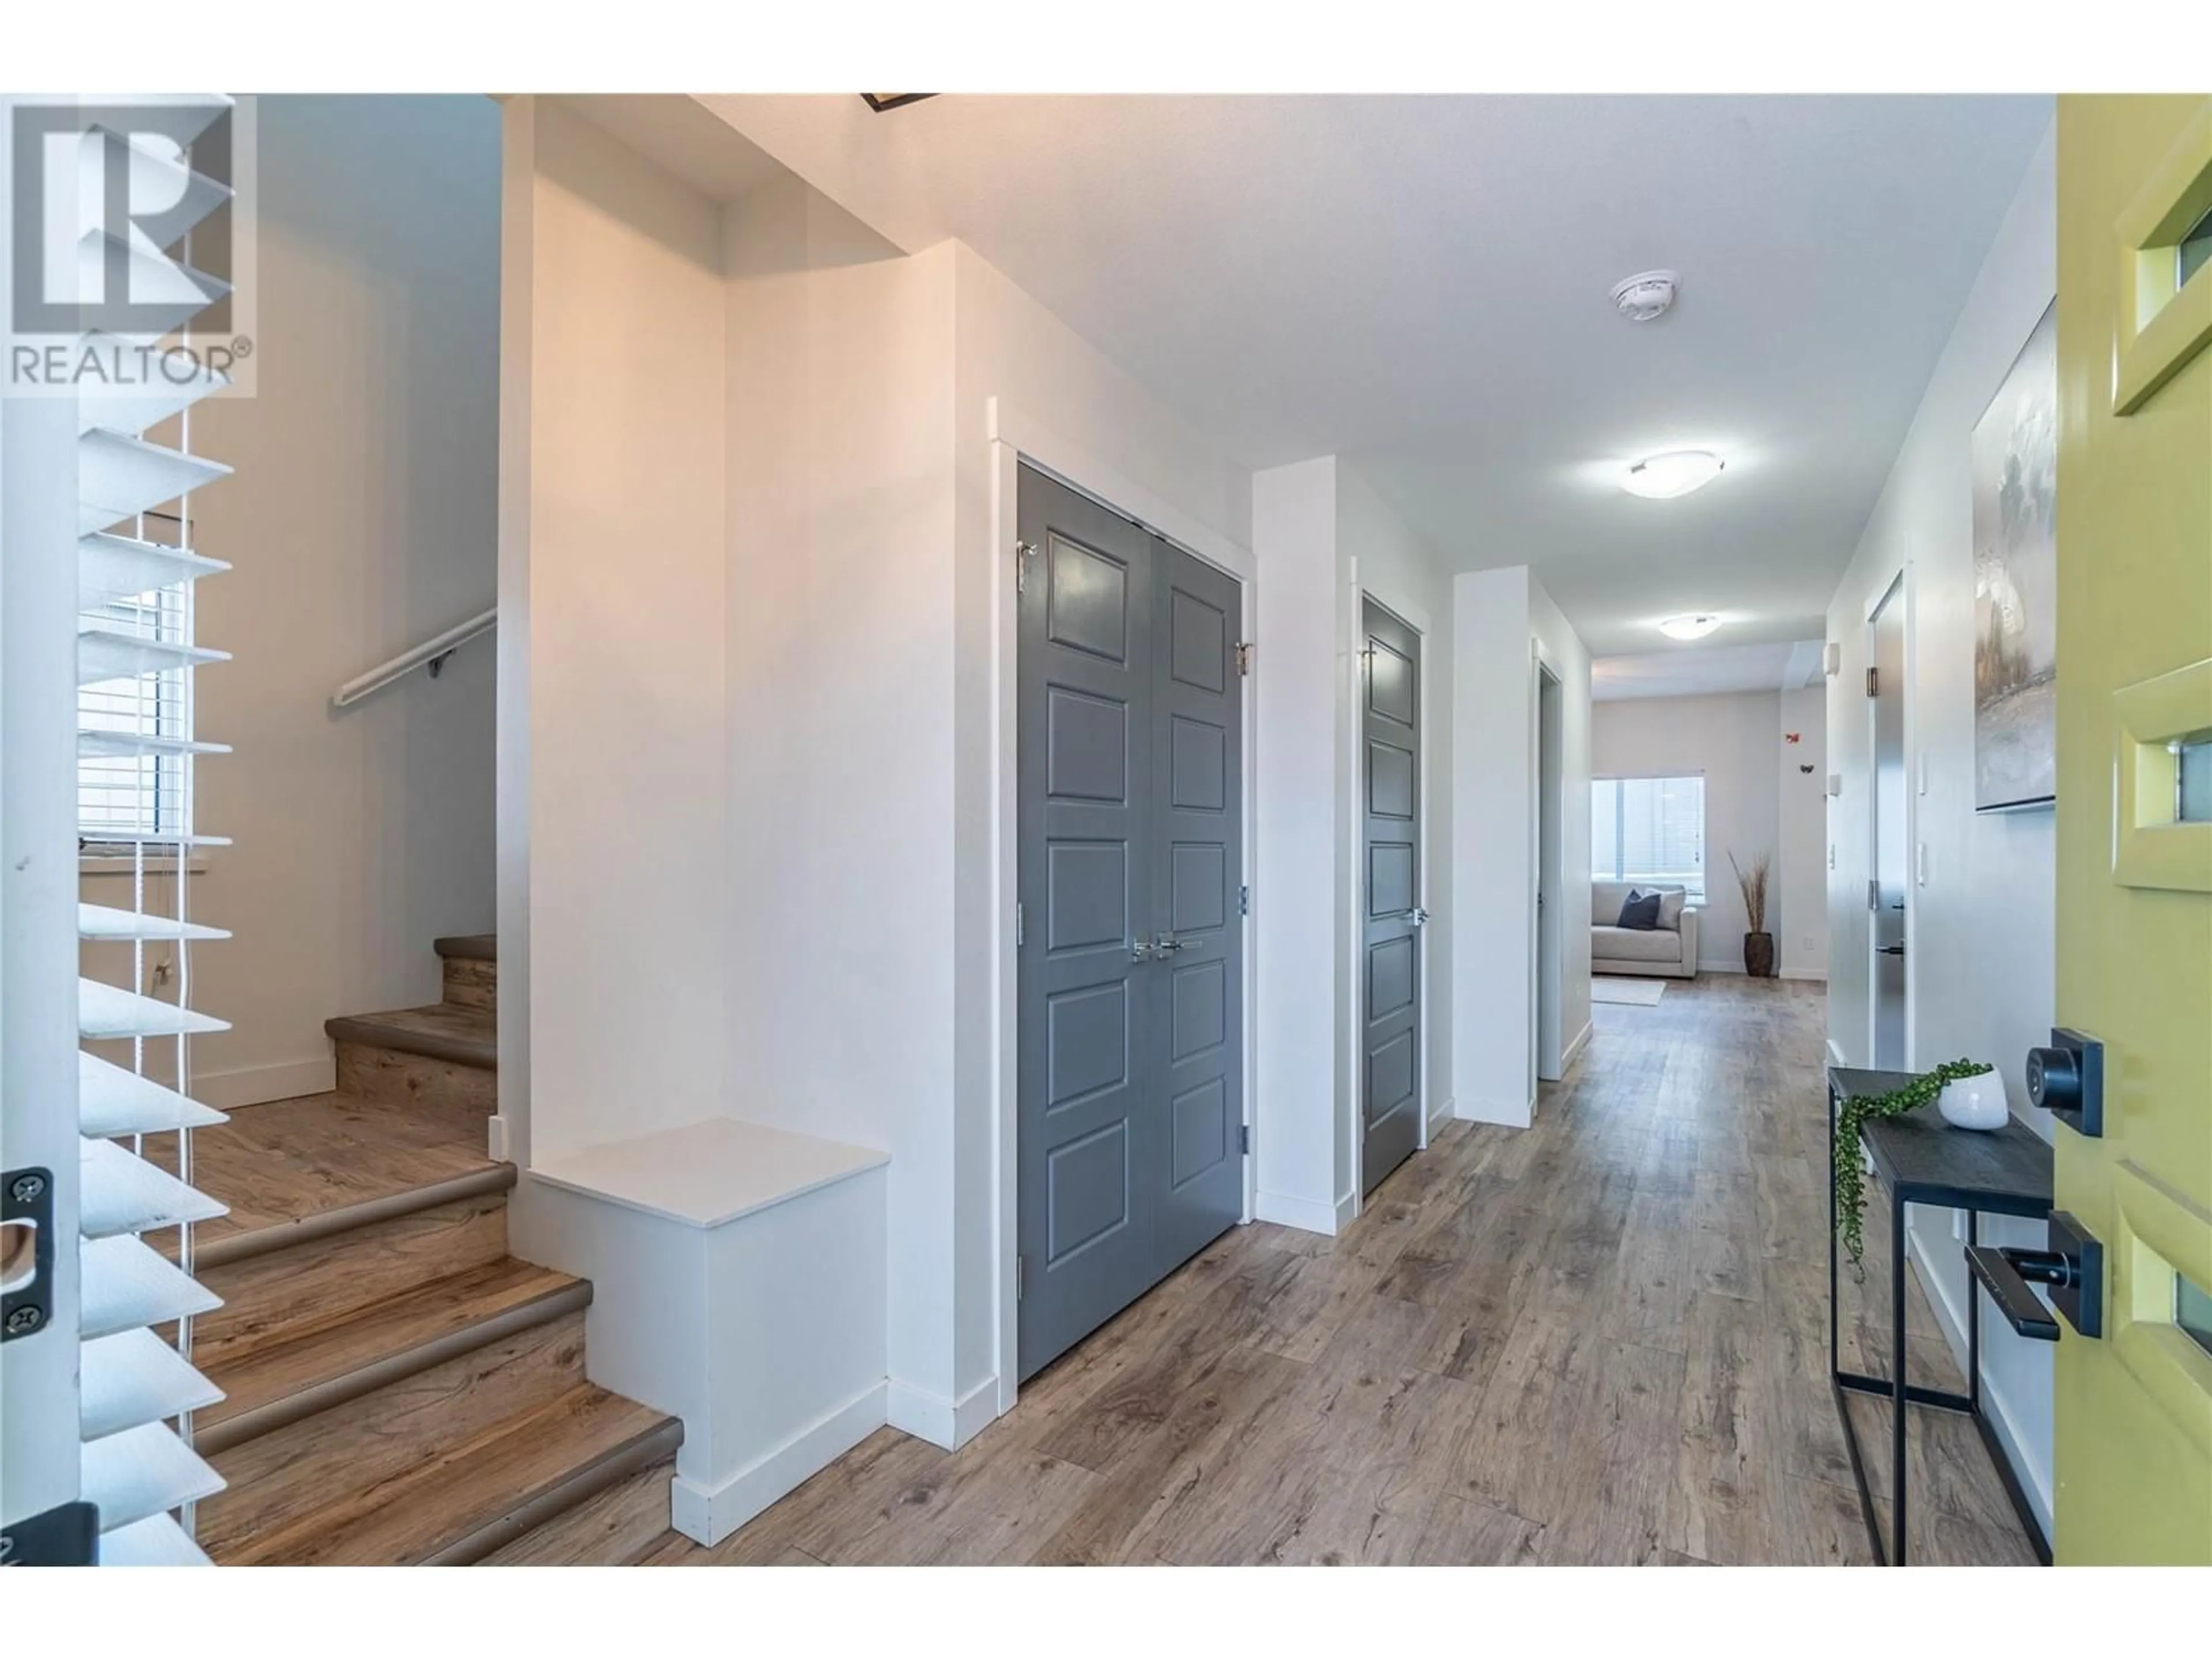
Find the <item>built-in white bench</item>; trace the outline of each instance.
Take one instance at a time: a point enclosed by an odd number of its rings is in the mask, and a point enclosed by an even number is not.
[[[681,1418],[685,1431],[672,1492],[672,1524],[701,1543],[715,1544],[886,1421],[886,1153],[725,1117],[559,1156],[532,1169],[518,1200],[518,1255],[592,1280],[586,1361],[592,1382]]]

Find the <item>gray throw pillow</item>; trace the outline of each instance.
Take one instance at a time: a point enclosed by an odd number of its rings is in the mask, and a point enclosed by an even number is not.
[[[1646,895],[1632,888],[1623,905],[1616,925],[1623,929],[1637,931],[1656,931],[1660,926],[1662,895],[1656,892]]]

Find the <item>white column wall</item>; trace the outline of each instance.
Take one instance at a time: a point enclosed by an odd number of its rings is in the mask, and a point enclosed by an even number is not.
[[[520,986],[502,975],[504,1048],[527,1042],[526,1079],[503,1077],[502,1117],[510,1117],[526,1085],[531,1154],[538,1159],[724,1112],[730,923],[723,851],[728,809],[723,538],[723,290],[715,206],[551,100],[516,100],[510,106],[509,199],[527,190],[526,210],[507,225],[509,319],[527,318],[526,365],[506,364],[501,420],[508,424],[501,573],[502,635],[502,737],[526,732],[526,761],[510,752],[501,764],[507,795],[500,837],[508,920],[519,878],[528,898]]]
[[[1338,469],[1332,456],[1255,473],[1252,483],[1254,554],[1260,566],[1257,866],[1254,873],[1254,969],[1258,977],[1257,1213],[1260,1218],[1333,1233],[1351,1198],[1349,1164],[1340,1126],[1349,1119],[1349,1031],[1339,992],[1340,971],[1348,958],[1350,734],[1347,715],[1349,620],[1337,546]]]
[[[1589,809],[1591,720],[1588,650],[1525,566],[1462,574],[1455,580],[1453,883],[1459,908],[1454,933],[1455,1109],[1458,1117],[1524,1127],[1534,1120],[1537,1084],[1533,1027],[1535,993],[1534,897],[1540,869],[1533,818],[1540,760],[1534,725],[1540,659],[1561,681],[1561,802],[1555,816],[1562,877],[1559,1010],[1565,1050],[1578,1049],[1589,1019]]]

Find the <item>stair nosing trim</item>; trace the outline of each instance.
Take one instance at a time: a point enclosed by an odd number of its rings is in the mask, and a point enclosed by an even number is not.
[[[496,936],[459,935],[438,938],[433,941],[435,952],[441,959],[496,962]],[[478,946],[474,941],[480,937],[489,937],[493,942],[488,946]]]
[[[524,1330],[533,1328],[588,1307],[592,1297],[590,1281],[579,1280],[546,1291],[485,1317],[229,1417],[195,1425],[194,1447],[204,1455],[220,1455],[258,1437],[359,1399],[377,1389],[417,1375]],[[374,1315],[376,1304],[361,1312]]]
[[[483,1170],[305,1216],[289,1221],[228,1235],[197,1244],[194,1255],[195,1272],[231,1265],[293,1246],[310,1243],[466,1198],[513,1189],[519,1177],[516,1165],[498,1163]]]
[[[670,1417],[611,1449],[489,1520],[479,1524],[420,1560],[423,1565],[471,1565],[629,1476],[674,1456],[684,1438],[682,1420]]]
[[[496,1039],[494,1036],[488,1054],[483,1042],[433,1033],[417,1032],[385,1025],[355,1016],[342,1016],[325,1020],[325,1034],[334,1042],[449,1062],[477,1070],[497,1071]]]

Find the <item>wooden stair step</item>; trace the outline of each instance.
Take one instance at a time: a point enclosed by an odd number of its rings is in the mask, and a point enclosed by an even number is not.
[[[526,1533],[476,1563],[481,1565],[587,1566],[636,1565],[667,1546],[672,1535],[689,1547],[690,1540],[672,1532],[671,1488],[674,1463],[673,1456],[647,1466]]]
[[[515,1416],[477,1438],[256,1535],[230,1560],[306,1565],[465,1565],[479,1560],[606,1489],[672,1455],[683,1438],[680,1421],[586,1382],[543,1407]]]
[[[325,1031],[334,1041],[447,1061],[459,1066],[495,1071],[497,1065],[496,1024],[490,1011],[441,1003],[422,1007],[334,1018],[325,1021]]]
[[[442,939],[435,941],[441,972],[441,1000],[447,1004],[495,1013],[497,1000],[496,936],[472,935]]]
[[[585,1309],[592,1296],[588,1282],[509,1257],[361,1306],[340,1320],[208,1367],[208,1375],[227,1397],[195,1417],[195,1445],[204,1455],[215,1454],[422,1372],[507,1335]]]
[[[398,1111],[343,1093],[325,1093],[238,1109],[225,1124],[198,1130],[194,1136],[194,1182],[229,1205],[228,1215],[198,1224],[195,1231],[196,1261],[204,1267],[239,1261],[477,1193],[505,1191],[514,1184],[514,1170],[486,1156],[483,1118],[473,1112],[429,1109]],[[148,1158],[173,1170],[174,1143],[164,1137],[149,1143]]]

